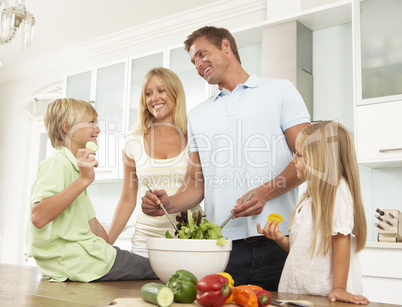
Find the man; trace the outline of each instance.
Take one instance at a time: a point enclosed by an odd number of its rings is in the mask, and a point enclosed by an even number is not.
[[[268,290],[276,291],[281,273],[287,254],[274,242],[258,234],[256,227],[257,221],[264,225],[270,212],[284,216],[284,221],[281,225],[281,231],[287,232],[288,221],[297,199],[297,186],[302,182],[297,178],[294,164],[290,162],[295,148],[295,141],[299,131],[309,124],[310,118],[306,107],[299,93],[289,81],[273,79],[261,79],[253,75],[249,76],[242,67],[235,40],[227,29],[212,27],[204,27],[192,33],[184,43],[198,74],[210,84],[217,84],[219,88],[213,96],[192,110],[189,116],[188,136],[190,149],[190,159],[185,182],[176,195],[168,198],[162,189],[154,191],[158,198],[148,193],[143,198],[143,212],[152,215],[164,214],[157,205],[162,202],[169,212],[179,212],[191,208],[204,199],[205,212],[209,220],[219,225],[233,212],[235,217],[223,229],[223,235],[232,240],[233,246],[226,272],[231,274],[236,284],[256,284]],[[249,200],[245,200],[252,192],[256,192]]]

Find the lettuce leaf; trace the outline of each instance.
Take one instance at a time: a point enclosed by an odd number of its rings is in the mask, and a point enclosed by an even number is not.
[[[228,242],[222,235],[222,230],[217,224],[210,222],[204,217],[203,218],[199,210],[193,213],[189,209],[186,216],[184,211],[175,219],[178,221],[177,226],[179,230],[178,235],[178,239],[208,239],[217,240],[216,245],[224,245]],[[171,234],[167,231],[165,235],[166,238],[173,238]]]

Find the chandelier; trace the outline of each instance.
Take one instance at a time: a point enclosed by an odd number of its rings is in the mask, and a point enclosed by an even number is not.
[[[21,28],[22,34],[22,49],[26,48],[30,46],[33,34],[33,30],[35,22],[35,17],[30,13],[26,9],[25,4],[25,0],[15,0],[15,6],[8,6],[8,0],[0,0],[0,7],[3,3],[5,7],[1,10],[0,21],[0,45],[6,44],[11,42],[16,35],[18,28]]]

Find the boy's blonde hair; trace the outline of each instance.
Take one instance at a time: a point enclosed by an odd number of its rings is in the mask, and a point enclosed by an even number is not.
[[[153,123],[154,117],[149,111],[146,104],[146,87],[151,78],[156,75],[160,80],[168,96],[175,104],[173,112],[173,123],[183,134],[187,135],[187,118],[185,94],[183,86],[178,76],[172,71],[166,68],[158,67],[150,70],[145,76],[143,80],[142,85],[138,116],[134,126],[134,132],[146,133]]]
[[[353,201],[354,215],[354,233],[356,237],[357,244],[356,251],[361,251],[364,247],[366,242],[367,228],[365,215],[361,193],[359,174],[354,144],[352,137],[348,131],[342,124],[332,121],[323,121],[305,127],[299,134],[296,141],[298,149],[302,155],[303,162],[305,165],[305,171],[304,176],[308,184],[307,191],[300,200],[299,204],[309,197],[312,199],[312,213],[314,224],[314,237],[311,249],[312,256],[316,250],[318,234],[321,233],[322,237],[317,250],[317,254],[322,251],[326,254],[329,252],[332,245],[332,236],[334,208],[337,189],[341,178],[345,179],[349,186]],[[294,210],[291,219],[294,217],[295,211]]]
[[[66,133],[63,131],[62,124],[66,121],[68,129],[69,129],[80,122],[87,117],[98,117],[97,112],[91,104],[83,100],[72,98],[60,98],[52,101],[47,107],[44,116],[44,124],[51,142],[52,147],[64,146]]]

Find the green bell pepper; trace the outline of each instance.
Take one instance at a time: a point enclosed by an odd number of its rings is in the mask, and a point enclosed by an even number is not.
[[[197,293],[197,289],[196,287],[198,280],[195,275],[188,271],[184,270],[178,270],[170,276],[167,286],[172,289],[174,296],[174,302],[179,303],[191,303],[195,301]]]

